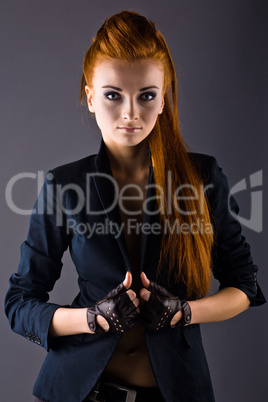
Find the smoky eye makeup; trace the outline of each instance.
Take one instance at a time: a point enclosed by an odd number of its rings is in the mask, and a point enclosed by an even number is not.
[[[121,96],[118,92],[112,91],[108,91],[104,93],[105,98],[112,101],[117,100],[118,100],[122,97]]]
[[[151,101],[155,99],[157,95],[157,92],[155,91],[145,91],[141,93],[138,96],[139,99],[145,102],[147,102]],[[121,99],[121,94],[116,91],[112,90],[108,91],[107,90],[104,94],[104,97],[108,100],[112,101],[116,101]]]
[[[146,92],[142,93],[139,97],[143,100],[146,101],[150,101],[154,99],[156,99],[154,98],[158,95],[157,94],[156,92]]]

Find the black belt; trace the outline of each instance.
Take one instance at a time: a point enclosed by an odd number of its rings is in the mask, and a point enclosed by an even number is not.
[[[152,401],[157,402],[165,402],[158,388],[142,387],[137,387],[129,388],[119,384],[104,382],[99,382],[94,388],[84,402],[90,401],[113,402],[148,402]]]

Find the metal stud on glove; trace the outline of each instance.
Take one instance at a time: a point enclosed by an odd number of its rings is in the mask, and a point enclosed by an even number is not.
[[[127,331],[132,328],[135,324],[138,318],[138,313],[136,307],[130,299],[122,282],[118,287],[114,288],[111,292],[108,293],[106,297],[96,303],[94,307],[89,307],[87,311],[87,319],[90,330],[96,333],[110,332],[114,333],[121,334]],[[106,331],[97,323],[96,318],[97,315],[101,315],[103,317],[108,321],[109,325],[109,329],[110,330]]]
[[[189,304],[185,301],[181,301],[180,298],[171,294],[163,287],[152,281],[148,289],[151,293],[148,301],[143,304],[140,308],[141,311],[140,316],[140,322],[145,328],[154,331],[158,331],[170,327],[170,324],[173,317],[178,311],[182,311],[183,315],[183,319],[178,322],[174,327],[181,325],[189,324],[191,321],[191,312]]]

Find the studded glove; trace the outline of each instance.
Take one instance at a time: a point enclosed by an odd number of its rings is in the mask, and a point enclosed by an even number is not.
[[[170,327],[170,323],[173,317],[178,311],[182,311],[184,317],[179,321],[172,327],[182,326],[183,325],[190,324],[191,320],[191,310],[189,304],[185,301],[181,301],[180,298],[175,296],[171,294],[163,287],[154,282],[150,282],[148,290],[152,292],[151,293],[148,301],[145,301],[143,305],[140,308],[140,318],[139,322],[147,329],[154,331],[158,331]]]
[[[109,332],[114,333],[121,334],[127,331],[132,328],[135,324],[138,318],[138,314],[137,309],[133,302],[130,299],[122,282],[121,284],[112,290],[101,300],[96,303],[94,307],[89,307],[87,311],[87,319],[90,330],[94,332],[99,334],[105,332]],[[109,329],[110,330],[106,331],[97,323],[96,318],[97,315],[101,315],[103,317],[108,321],[109,325]]]

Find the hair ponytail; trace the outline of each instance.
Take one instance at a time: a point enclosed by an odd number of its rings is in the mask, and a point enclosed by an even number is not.
[[[181,282],[186,286],[188,297],[201,297],[206,295],[209,289],[210,281],[211,250],[213,242],[213,233],[201,230],[200,221],[204,225],[210,224],[210,216],[207,202],[204,194],[201,190],[202,182],[190,158],[180,132],[177,108],[177,78],[171,55],[165,40],[161,33],[156,30],[154,23],[135,12],[123,11],[106,20],[99,30],[85,56],[83,66],[83,75],[81,80],[80,97],[82,103],[85,93],[84,88],[85,84],[91,86],[94,68],[98,62],[108,58],[116,58],[131,61],[147,58],[151,58],[162,64],[164,68],[164,87],[165,91],[163,112],[158,116],[156,124],[149,137],[149,143],[154,171],[155,184],[164,190],[164,196],[157,198],[158,206],[161,211],[160,218],[163,224],[168,220],[170,228],[178,222],[180,226],[184,224],[191,228],[195,225],[198,229],[196,234],[190,231],[186,234],[173,232],[163,233],[158,269],[158,273],[164,261],[168,261],[169,265],[168,272],[170,277],[177,282]],[[181,213],[173,204],[170,212],[168,204],[168,197],[174,195],[179,185],[181,185],[180,198],[184,197],[182,204],[184,211],[196,211],[196,215]],[[199,200],[193,199],[191,191],[188,186],[199,190]],[[167,174],[172,175],[172,183],[171,190],[167,188]],[[202,212],[199,206],[202,205]]]

